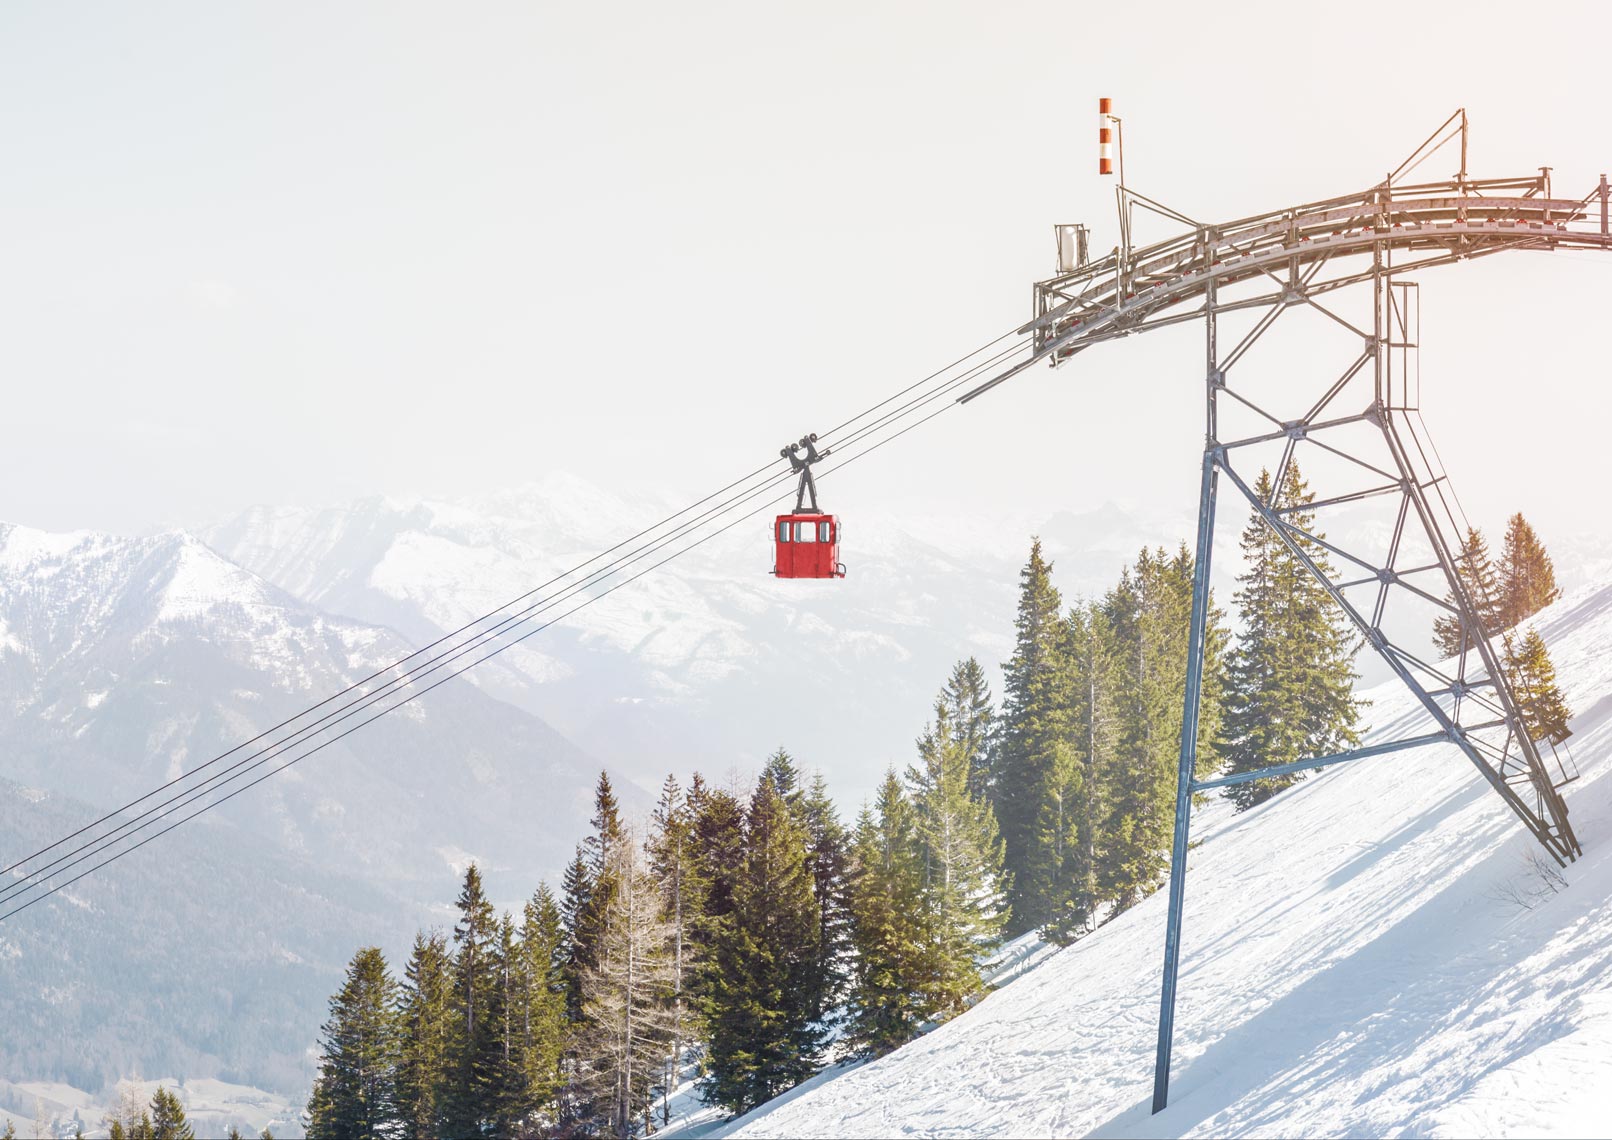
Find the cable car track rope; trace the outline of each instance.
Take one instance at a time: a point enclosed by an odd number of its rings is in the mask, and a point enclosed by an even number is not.
[[[777,470],[783,458],[769,462],[644,529],[217,756],[0,869],[11,880],[0,887],[1,923],[455,678],[785,500],[794,493],[770,494],[795,481],[792,470]],[[950,400],[920,416],[925,409],[1030,347],[1030,338],[1012,330],[829,429],[821,438],[826,449],[843,458],[822,473],[826,477],[959,405]],[[611,581],[631,566],[672,547],[670,553],[620,580]],[[580,596],[578,603],[533,626],[533,620]],[[176,816],[171,823],[140,838],[141,833]],[[61,882],[54,881],[86,863],[92,864]],[[231,762],[197,782],[205,772],[233,757]],[[135,815],[124,815],[155,799]]]

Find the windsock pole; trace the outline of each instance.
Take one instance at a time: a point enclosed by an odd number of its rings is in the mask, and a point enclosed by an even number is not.
[[[1111,114],[1112,102],[1111,98],[1099,98],[1099,175],[1113,175]]]

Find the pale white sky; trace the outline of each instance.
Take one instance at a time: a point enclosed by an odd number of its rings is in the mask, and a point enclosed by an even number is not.
[[[806,4],[10,3],[0,10],[0,362],[8,395],[0,456],[0,518],[56,529],[189,525],[259,502],[323,502],[364,494],[480,491],[563,468],[618,489],[664,479],[696,496],[770,457],[784,439],[839,419],[1027,318],[1031,281],[1050,273],[1053,222],[1090,221],[1099,250],[1113,244],[1111,185],[1094,176],[1094,98],[1110,94],[1125,117],[1131,184],[1200,218],[1224,219],[1369,185],[1459,104],[1472,113],[1475,175],[1523,174],[1553,163],[1559,190],[1581,194],[1612,161],[1603,54],[1612,18],[1605,3],[1368,7],[1341,14],[1298,4],[857,3]],[[1604,315],[1612,303],[1612,257],[1517,254],[1424,279],[1424,408],[1464,499],[1483,523],[1521,506],[1544,530],[1601,527],[1610,412]],[[1195,496],[1202,364],[1197,334],[1110,345],[1057,372],[1037,371],[870,460],[830,492],[834,508],[1080,509],[1113,497],[1154,513],[1189,513]]]

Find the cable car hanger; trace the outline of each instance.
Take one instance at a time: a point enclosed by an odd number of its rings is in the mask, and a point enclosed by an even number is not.
[[[811,471],[811,465],[833,453],[831,448],[820,453],[816,450],[815,443],[818,437],[816,433],[808,433],[799,442],[786,445],[780,452],[780,456],[789,460],[793,471],[800,475],[795,513],[805,513],[805,501],[809,494],[811,514],[821,513],[818,505],[814,478]],[[803,449],[806,453],[804,459],[797,454]]]

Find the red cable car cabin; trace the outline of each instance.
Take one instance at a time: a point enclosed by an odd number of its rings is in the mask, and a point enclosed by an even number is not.
[[[777,516],[774,527],[775,555],[774,574],[780,578],[843,578],[846,573],[844,566],[838,562],[840,527],[836,516],[819,513],[796,513]]]

